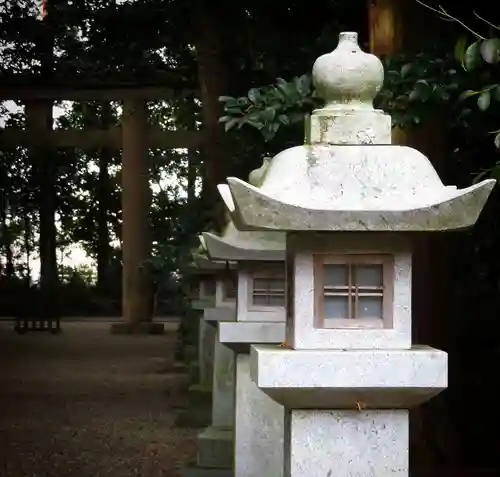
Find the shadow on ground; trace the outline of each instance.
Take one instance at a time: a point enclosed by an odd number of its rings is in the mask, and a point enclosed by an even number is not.
[[[164,372],[173,359],[174,333],[168,332],[162,336],[110,336],[108,323],[87,323],[64,323],[60,336],[34,332],[20,337],[12,331],[12,325],[0,322],[0,360],[2,367],[0,378],[0,476],[5,477],[146,477],[175,476],[183,460],[195,454],[195,429],[173,429],[174,412],[173,405],[181,398],[176,391],[186,377]]]

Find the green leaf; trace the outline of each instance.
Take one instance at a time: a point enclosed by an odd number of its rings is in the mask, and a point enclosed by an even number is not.
[[[464,61],[465,53],[467,45],[467,38],[465,37],[461,37],[458,41],[455,46],[454,55],[456,59],[460,62],[460,64],[464,65]]]
[[[238,106],[246,107],[250,106],[250,100],[246,97],[240,97],[239,99],[238,97],[236,101]]]
[[[399,71],[393,70],[390,70],[386,71],[385,76],[386,82],[390,83],[391,84],[399,84],[401,79],[401,72]]]
[[[400,73],[402,78],[406,78],[412,70],[413,68],[413,64],[409,63],[404,65],[403,66]]]
[[[480,47],[480,51],[481,55],[485,62],[490,64],[494,64],[498,63],[500,56],[500,38],[492,38],[486,40],[481,43]]]
[[[278,116],[278,120],[281,124],[285,125],[289,125],[290,123],[290,118],[285,114],[281,114]]]
[[[275,135],[280,125],[277,123],[273,123],[265,126],[261,131],[262,134],[266,142],[267,142],[274,138]]]
[[[473,179],[472,183],[475,184],[479,183],[482,180],[489,174],[491,173],[491,169],[486,169],[477,174]]]
[[[480,110],[484,112],[485,111],[489,108],[491,101],[491,95],[490,90],[485,90],[487,91],[482,92],[480,96],[478,98],[477,103]]]
[[[409,95],[409,99],[411,102],[418,101],[419,99],[419,95],[418,91],[414,89],[414,90],[411,91]]]
[[[239,115],[243,114],[243,110],[241,106],[236,105],[228,106],[227,105],[224,107],[224,111],[230,115]]]
[[[421,79],[416,82],[413,89],[414,95],[410,94],[410,98],[412,101],[417,100],[424,102],[428,101],[432,95],[432,89],[426,80]]]
[[[466,90],[460,95],[459,100],[464,100],[475,95],[479,95],[481,92],[482,91]]]
[[[272,121],[275,117],[276,115],[276,111],[274,108],[270,107],[269,107],[262,111],[261,118],[264,122],[268,122]]]
[[[480,46],[480,42],[476,41],[467,48],[464,55],[464,59],[463,66],[467,71],[471,71],[475,69],[481,62]]]
[[[257,88],[253,88],[249,90],[248,95],[249,100],[254,104],[258,102],[260,98],[260,92]]]
[[[225,132],[227,132],[232,129],[232,128],[238,124],[239,120],[238,118],[232,118],[225,122],[224,128],[225,126]]]
[[[236,102],[236,99],[234,97],[226,96],[220,96],[219,98],[219,102],[229,102],[233,101]]]
[[[259,112],[255,112],[248,115],[245,119],[248,124],[257,129],[260,130],[265,126],[265,124],[261,116],[262,116],[260,110]]]
[[[500,130],[496,135],[494,139],[494,143],[496,147],[500,149]]]
[[[294,84],[296,88],[297,91],[303,96],[309,94],[310,90],[310,79],[309,75],[305,74],[301,76],[294,78]]]

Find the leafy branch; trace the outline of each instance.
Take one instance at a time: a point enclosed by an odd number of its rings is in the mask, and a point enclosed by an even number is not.
[[[474,32],[478,39],[470,45],[465,37],[457,42],[454,53],[439,57],[433,54],[401,55],[383,58],[385,73],[384,87],[375,100],[375,106],[384,110],[391,114],[395,126],[405,127],[412,124],[419,124],[439,109],[445,107],[455,109],[453,117],[462,124],[470,113],[469,98],[477,97],[476,102],[479,112],[485,112],[492,107],[492,103],[500,101],[500,85],[498,81],[498,69],[500,58],[500,38],[485,38]],[[226,131],[248,125],[260,131],[266,141],[271,141],[281,127],[303,121],[306,114],[320,105],[319,99],[314,96],[311,84],[311,76],[306,74],[288,81],[280,78],[275,84],[251,89],[246,96],[238,97],[223,96],[219,99],[224,103],[225,115],[219,119],[225,126]],[[495,135],[495,145],[500,148],[500,129],[490,132]],[[439,10],[440,15],[450,15],[444,10]]]
[[[271,140],[282,126],[287,126],[291,124],[302,122],[306,113],[320,103],[313,95],[310,74],[305,74],[288,81],[278,77],[276,84],[250,89],[246,96],[236,97],[223,96],[218,99],[224,103],[225,116],[221,117],[219,121],[225,124],[226,131],[248,125],[260,131],[267,142]]]
[[[446,104],[453,98],[458,98],[462,89],[461,84],[464,80],[463,73],[459,70],[453,57],[438,58],[422,54],[412,58],[411,63],[407,56],[401,55],[383,59],[386,74],[384,87],[377,97],[375,106],[391,112],[394,124],[400,126],[421,123],[433,110],[429,105],[437,106]],[[303,121],[306,114],[316,107],[320,106],[321,102],[313,93],[310,75],[306,74],[288,81],[279,78],[275,84],[251,89],[246,96],[236,97],[225,96],[220,98],[224,105],[225,114],[220,120],[225,126],[226,131],[248,125],[260,131],[266,141],[270,141],[281,127]]]

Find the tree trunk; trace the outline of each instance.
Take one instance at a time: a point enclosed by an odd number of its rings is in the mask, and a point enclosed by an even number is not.
[[[194,207],[196,200],[196,182],[198,177],[199,155],[198,149],[188,149],[187,189],[187,202],[189,210],[194,213]],[[187,100],[190,107],[188,108],[192,111],[185,125],[187,130],[194,131],[197,129],[195,118],[195,108],[194,97],[189,97]],[[196,232],[196,230],[190,231],[188,233]]]
[[[40,294],[42,302],[39,307],[43,318],[56,317],[58,312],[56,307],[58,279],[57,262],[57,235],[55,223],[56,199],[56,192],[57,156],[53,155],[49,147],[31,147],[30,155],[33,162],[38,186],[37,200],[39,205],[39,242],[40,264]],[[26,104],[26,109],[28,128],[41,138],[47,135],[47,131],[52,128],[52,102],[48,100],[37,100]]]
[[[108,219],[108,200],[111,188],[110,186],[109,167],[113,158],[113,150],[109,148],[102,148],[98,154],[99,165],[98,192],[97,243],[97,283],[98,289],[104,292],[107,289],[111,256],[110,235]],[[101,116],[100,121],[102,129],[105,129],[112,125],[112,115],[111,104],[108,102],[103,102],[101,109]]]
[[[204,170],[203,193],[205,200],[210,206],[212,225],[217,231],[221,231],[225,224],[224,206],[218,194],[217,185],[225,181],[227,174],[227,165],[230,160],[226,135],[222,126],[218,121],[224,111],[218,97],[228,93],[228,78],[227,63],[224,59],[224,53],[223,49],[224,41],[221,30],[224,26],[226,21],[230,21],[225,14],[225,7],[212,5],[208,7],[207,2],[200,0],[195,12],[196,18],[196,40],[195,44],[202,105],[202,125],[203,141],[202,150],[204,162]]]
[[[7,201],[5,196],[4,198],[4,191],[0,190],[0,254],[4,254],[3,253],[5,247],[5,257],[7,262],[7,251],[9,240],[7,237],[8,233],[7,224]],[[4,183],[7,183],[7,174],[3,175],[3,171],[0,167],[0,179],[3,179]],[[0,255],[0,276],[4,275],[3,258],[2,260]]]
[[[40,292],[41,302],[39,306],[41,318],[50,318],[58,316],[57,301],[58,273],[57,266],[57,231],[55,223],[56,202],[57,154],[52,148],[50,144],[42,143],[48,132],[53,129],[53,101],[44,99],[30,101],[26,105],[26,114],[27,128],[38,137],[42,144],[31,148],[29,152],[33,164],[33,168],[38,186],[37,200],[39,205],[39,242],[40,264]],[[47,15],[43,22],[43,26],[41,35],[37,42],[37,52],[40,63],[41,83],[50,81],[53,74],[54,51],[54,30],[53,26],[55,14],[53,3],[48,2],[47,9]]]

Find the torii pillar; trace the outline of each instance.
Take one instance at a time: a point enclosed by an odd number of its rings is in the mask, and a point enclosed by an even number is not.
[[[145,99],[125,99],[123,103],[122,124],[122,259],[123,266],[122,273],[122,310],[123,322],[113,324],[111,329],[112,333],[143,333],[154,334],[163,333],[165,326],[161,323],[153,323],[151,314],[153,309],[152,303],[150,270],[148,263],[151,253],[150,214],[151,193],[149,183],[148,148],[148,113]]]

